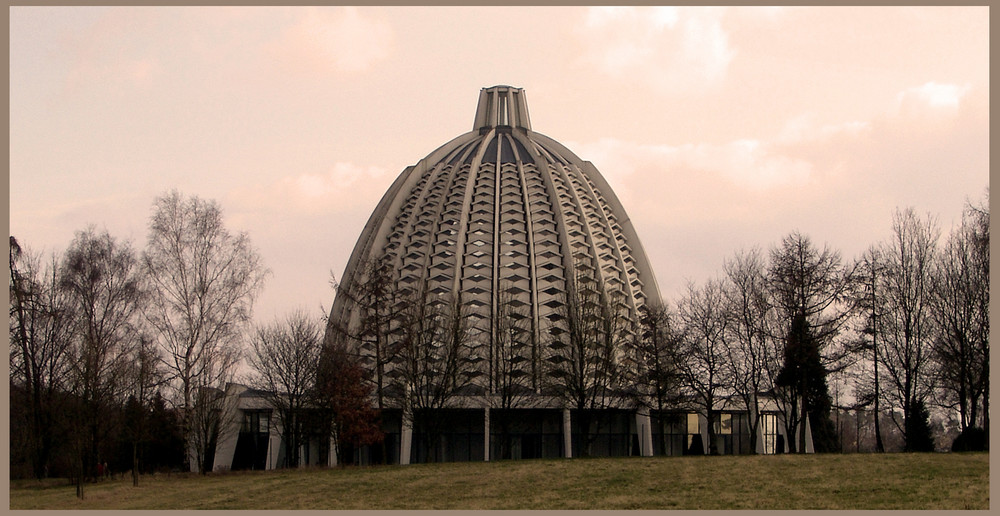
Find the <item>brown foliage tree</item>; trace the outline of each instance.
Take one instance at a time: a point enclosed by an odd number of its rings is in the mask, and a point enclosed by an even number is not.
[[[365,381],[372,382],[378,414],[382,413],[389,401],[400,401],[401,393],[393,391],[391,375],[399,357],[401,341],[393,336],[393,330],[402,324],[403,315],[399,309],[403,296],[397,289],[393,280],[392,263],[386,256],[357,264],[360,274],[351,275],[353,283],[339,283],[331,281],[336,291],[337,301],[334,308],[357,313],[357,320],[346,320],[338,314],[334,314],[328,319],[324,346],[328,349],[349,345],[357,351],[360,363],[371,370],[373,374],[365,376]],[[382,461],[387,460],[387,448],[383,440],[380,455]]]
[[[320,357],[316,378],[316,383],[311,396],[314,404],[324,413],[327,433],[333,438],[341,462],[345,462],[349,449],[382,442],[385,438],[378,425],[378,411],[371,404],[372,387],[356,357],[351,355],[346,346],[339,342],[327,343]]]

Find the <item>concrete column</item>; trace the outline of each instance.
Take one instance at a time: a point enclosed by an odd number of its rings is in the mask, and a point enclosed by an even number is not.
[[[277,454],[281,451],[279,450],[280,444],[280,438],[276,438],[272,432],[268,439],[268,447],[267,456],[265,468],[267,470],[277,469]]]
[[[400,453],[400,465],[408,465],[410,462],[411,447],[412,439],[412,417],[408,410],[404,409],[402,417]]]
[[[815,453],[814,446],[811,429],[810,420],[807,413],[804,418],[804,431],[806,432],[805,439],[805,453]]]
[[[193,474],[198,472],[198,466],[197,453],[193,443],[188,446],[188,459],[190,470]]]
[[[651,424],[649,409],[644,407],[638,410],[636,416],[636,429],[638,436],[640,455],[648,457],[653,455]]]
[[[709,441],[708,424],[708,420],[706,416],[699,414],[698,416],[699,422],[700,434],[702,438],[703,447],[703,451],[705,455],[710,455],[711,445]]]
[[[572,458],[572,445],[571,422],[570,408],[563,408],[563,423],[564,445],[565,452],[564,457],[567,458]]]
[[[759,414],[757,407],[752,405],[749,414],[748,424],[752,425],[755,420],[757,421],[756,434],[756,443],[754,453],[757,454],[764,454],[764,434],[763,430],[764,422],[764,416]]]
[[[490,409],[487,405],[484,410],[484,461],[490,461],[490,430],[491,426],[490,419]]]

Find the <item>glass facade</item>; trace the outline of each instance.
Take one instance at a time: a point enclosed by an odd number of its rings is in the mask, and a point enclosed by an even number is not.
[[[267,468],[267,455],[269,444],[269,439],[271,411],[254,410],[243,412],[243,418],[234,453],[231,468],[235,470],[262,470]]]
[[[663,412],[652,411],[650,416],[652,428],[653,454],[673,456],[696,453],[706,453],[707,444],[702,442],[703,437],[702,432],[705,418],[694,412]],[[754,452],[751,436],[751,427],[748,413],[739,411],[729,411],[713,414],[713,431],[717,452],[721,454],[750,454]],[[776,447],[778,416],[772,413],[765,413],[761,415],[760,430],[763,435],[763,452],[769,454],[775,453]]]

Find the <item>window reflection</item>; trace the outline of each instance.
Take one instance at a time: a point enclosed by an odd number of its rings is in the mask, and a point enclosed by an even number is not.
[[[696,439],[695,438],[697,435],[698,446],[701,447],[700,426],[700,419],[698,413],[688,413],[687,418],[687,430],[686,449],[693,452],[692,447]]]
[[[732,414],[726,413],[716,415],[716,417],[713,426],[714,433],[718,435],[732,435]]]

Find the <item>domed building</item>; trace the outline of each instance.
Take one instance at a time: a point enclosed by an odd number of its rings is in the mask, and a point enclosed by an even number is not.
[[[622,205],[599,171],[557,141],[532,130],[524,90],[506,85],[481,89],[472,130],[449,141],[400,174],[375,208],[352,253],[331,312],[327,337],[351,335],[354,348],[375,375],[379,400],[386,421],[397,420],[386,428],[392,462],[415,460],[482,460],[494,456],[571,456],[583,446],[598,454],[650,454],[648,415],[637,413],[623,393],[621,380],[599,372],[601,359],[625,368],[634,363],[625,344],[637,330],[639,308],[660,300],[655,278],[637,234]],[[417,308],[421,320],[461,321],[461,342],[431,336],[424,345],[435,350],[438,366],[416,365],[404,357],[420,339],[403,321]],[[574,332],[599,334],[594,313],[615,321],[612,354],[588,356],[585,343],[574,343]],[[415,418],[420,420],[419,409],[433,409],[448,420],[429,444],[413,438]],[[413,400],[430,394],[415,392],[434,382],[419,367],[455,377],[447,400]],[[573,436],[575,410],[586,411],[587,443]],[[444,371],[448,341],[461,362]],[[500,432],[496,419],[501,412],[506,417]],[[596,326],[589,332],[585,320]]]
[[[704,454],[710,441],[719,453],[784,453],[787,438],[780,409],[766,392],[761,394],[760,422],[750,440],[749,411],[738,399],[721,397],[713,412],[712,433],[705,415],[682,403],[656,412],[641,346],[640,309],[661,301],[652,269],[624,208],[597,169],[556,141],[531,129],[524,90],[507,86],[495,86],[481,90],[472,130],[451,140],[400,174],[375,208],[350,257],[327,321],[325,349],[339,349],[358,360],[370,381],[384,439],[380,443],[353,449],[329,429],[328,408],[306,407],[300,416],[304,431],[297,450],[290,452],[275,400],[285,395],[231,383],[217,393],[221,429],[211,458],[213,470],[286,468],[295,453],[299,465],[489,460],[549,457]],[[806,452],[813,451],[808,419],[803,426]]]

